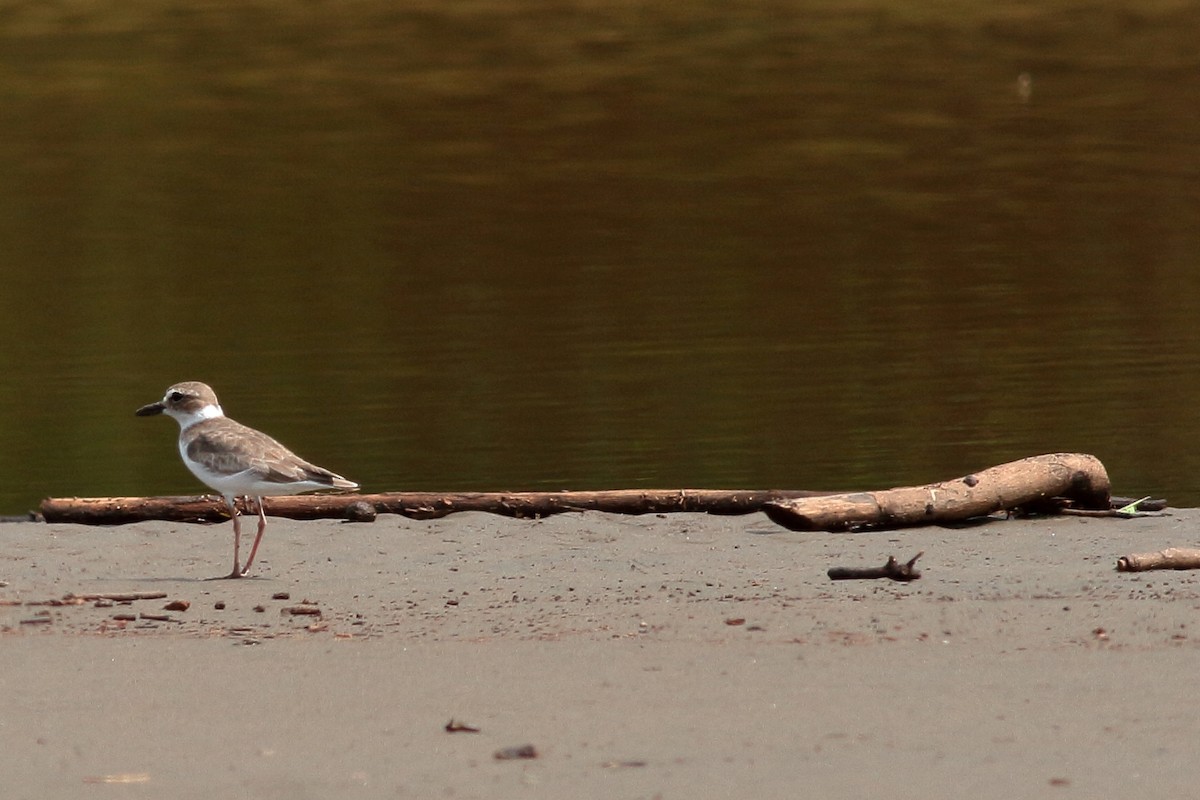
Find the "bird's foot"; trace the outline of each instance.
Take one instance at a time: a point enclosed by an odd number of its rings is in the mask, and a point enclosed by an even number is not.
[[[207,581],[218,580],[239,579],[245,576],[245,572],[244,571],[235,566],[232,572],[227,575],[221,576],[216,576],[204,579]]]

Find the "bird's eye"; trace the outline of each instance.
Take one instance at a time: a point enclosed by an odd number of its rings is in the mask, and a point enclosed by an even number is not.
[[[178,402],[184,398],[184,393],[177,391],[172,391],[168,396],[168,400],[172,402]]]

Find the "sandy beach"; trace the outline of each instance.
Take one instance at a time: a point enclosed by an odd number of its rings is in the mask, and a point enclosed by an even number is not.
[[[1200,511],[1187,509],[1144,520],[1052,518],[873,534],[808,534],[787,532],[760,516],[568,514],[531,522],[471,513],[423,523],[385,514],[373,523],[271,520],[253,579],[204,582],[229,570],[231,527],[156,522],[107,528],[31,523],[2,524],[0,776],[6,798],[249,798],[410,797],[498,798],[961,797],[1184,797],[1192,794],[1200,772],[1194,711],[1181,700],[1197,661],[1200,576],[1191,572],[1116,573],[1115,560],[1126,553],[1196,544]],[[923,578],[911,583],[828,580],[831,566],[873,566],[920,552]],[[122,593],[163,593],[165,597],[128,601],[77,598]],[[537,757],[499,759],[529,744]],[[478,732],[445,730],[451,720]]]

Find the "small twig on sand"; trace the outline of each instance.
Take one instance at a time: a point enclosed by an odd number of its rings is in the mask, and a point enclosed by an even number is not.
[[[520,746],[506,747],[496,751],[493,757],[498,760],[525,759],[532,759],[538,757],[538,753],[535,747],[531,744]]]
[[[904,582],[920,579],[921,574],[914,566],[917,560],[923,555],[923,550],[903,565],[897,562],[894,556],[889,556],[887,561],[882,567],[874,568],[857,568],[835,567],[828,570],[828,578],[835,580],[860,579],[877,579],[884,578]]]
[[[167,592],[147,591],[133,592],[107,593],[69,594],[65,596],[65,600],[80,600],[84,601],[107,600],[118,602],[130,602],[140,600],[162,599],[168,597]]]
[[[1192,548],[1169,548],[1158,552],[1134,554],[1120,557],[1117,562],[1117,570],[1124,572],[1135,572],[1153,570],[1173,569],[1178,570],[1200,569],[1200,549]]]
[[[1166,501],[1161,499],[1156,500],[1148,496],[1135,500],[1114,497],[1110,499],[1112,507],[1106,510],[1096,510],[1069,508],[1060,509],[1060,513],[1067,515],[1101,517],[1133,518],[1151,516],[1161,516],[1165,513]]]

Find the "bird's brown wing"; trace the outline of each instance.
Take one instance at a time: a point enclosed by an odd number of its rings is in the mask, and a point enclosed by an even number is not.
[[[299,481],[312,481],[333,487],[341,477],[323,468],[301,459],[276,440],[266,434],[226,418],[223,425],[208,425],[204,422],[196,423],[199,428],[187,448],[188,456],[217,472],[234,473],[252,469],[262,481],[284,484]]]

